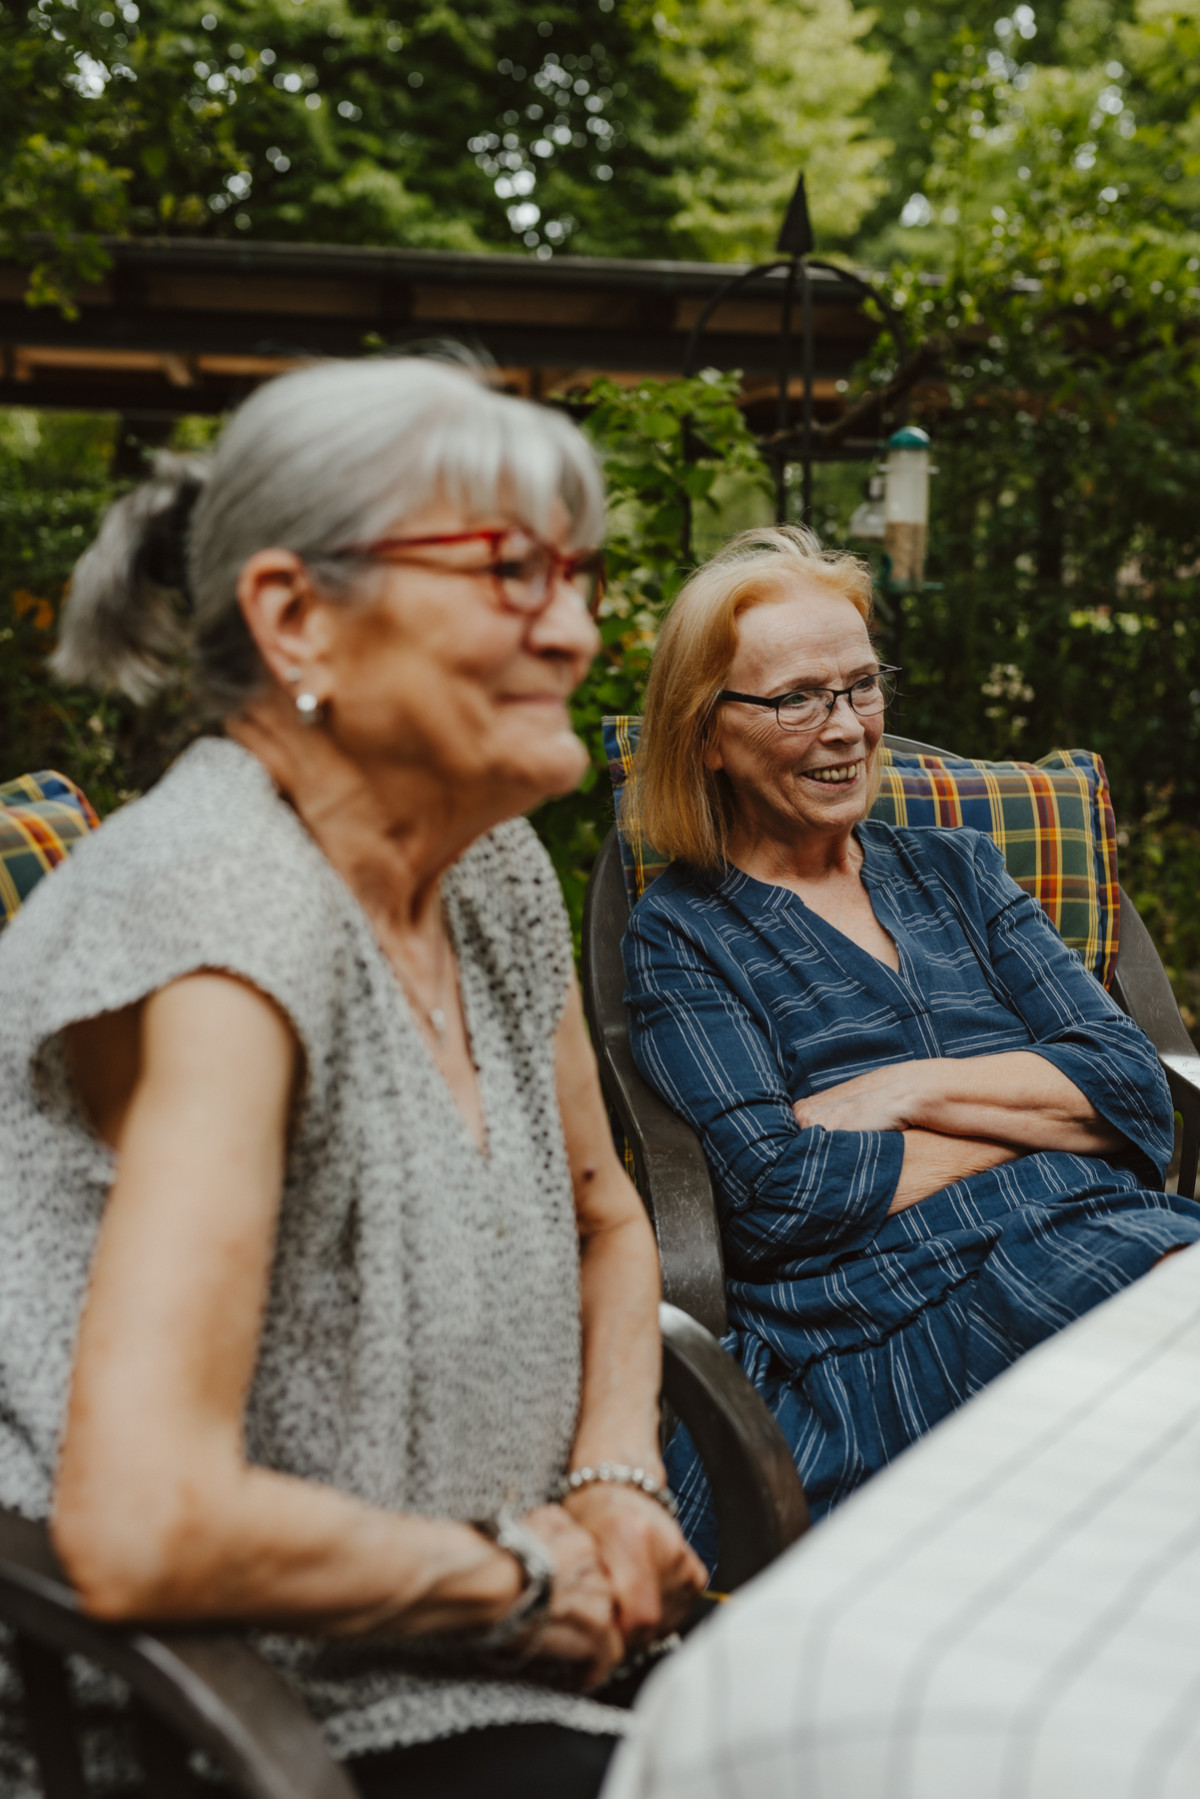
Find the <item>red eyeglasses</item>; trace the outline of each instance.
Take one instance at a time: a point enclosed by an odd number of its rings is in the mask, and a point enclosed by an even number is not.
[[[605,581],[604,551],[595,548],[567,555],[529,532],[511,529],[481,530],[407,538],[383,538],[364,545],[351,545],[332,553],[338,556],[413,563],[448,574],[491,577],[500,602],[514,612],[533,616],[548,608],[558,582],[564,581],[576,589],[593,618],[603,597]],[[481,567],[459,567],[411,553],[422,549],[463,544],[482,541],[488,545],[489,561]]]

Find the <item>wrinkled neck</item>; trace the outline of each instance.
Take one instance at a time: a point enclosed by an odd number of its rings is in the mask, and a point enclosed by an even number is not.
[[[863,854],[855,836],[855,824],[822,831],[786,832],[763,821],[739,820],[730,834],[727,849],[729,862],[753,878],[769,884],[802,887],[859,877]]]
[[[441,876],[478,837],[521,808],[511,794],[442,777],[435,768],[380,762],[368,764],[348,755],[325,729],[300,724],[285,696],[269,695],[255,701],[225,726],[227,734],[257,757],[327,858],[383,934],[421,931],[439,906]]]

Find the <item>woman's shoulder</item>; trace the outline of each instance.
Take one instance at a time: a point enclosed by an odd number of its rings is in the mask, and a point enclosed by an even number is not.
[[[631,917],[644,919],[679,915],[721,903],[723,882],[728,876],[710,874],[684,861],[674,861],[648,885],[632,909]]]
[[[902,860],[916,867],[931,866],[943,871],[975,869],[979,863],[1001,855],[994,841],[987,833],[966,825],[949,827],[897,825],[884,820],[867,818],[857,828],[860,841],[878,854]]]
[[[138,884],[151,869],[241,858],[248,849],[267,842],[276,857],[306,835],[285,803],[281,801],[262,762],[239,745],[225,738],[200,738],[189,747],[150,790],[106,818],[98,830],[81,842],[66,867],[86,871],[89,883],[102,879]]]
[[[746,908],[733,906],[729,889],[739,887],[743,879],[733,870],[723,876],[708,873],[680,860],[673,863],[649,885],[632,909],[624,937],[627,959],[636,944],[641,954],[653,958],[657,950],[672,957],[684,943],[720,957],[729,948],[730,926],[740,922]]]
[[[286,994],[302,1006],[320,982],[319,970],[329,959],[332,889],[323,857],[277,793],[264,767],[249,752],[226,740],[204,739],[192,746],[151,791],[110,817],[37,887],[0,940],[0,965],[5,993],[32,1021],[56,1030],[66,1021],[129,1004],[184,974],[203,968],[222,968],[246,977],[279,999]],[[28,987],[26,1008],[16,1003]]]
[[[304,875],[323,860],[290,808],[280,799],[264,766],[249,752],[225,739],[201,739],[190,747],[149,792],[108,817],[34,893],[13,924],[14,931],[50,925],[52,913],[79,918],[97,909],[145,921],[161,912],[160,926],[184,929],[213,912],[241,918],[249,931],[270,929],[271,915],[264,915],[264,901],[296,913]]]

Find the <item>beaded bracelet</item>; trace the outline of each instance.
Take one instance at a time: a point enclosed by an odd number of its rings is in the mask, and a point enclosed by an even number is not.
[[[554,1500],[560,1502],[571,1495],[595,1484],[611,1484],[628,1486],[642,1492],[659,1503],[673,1520],[677,1518],[678,1509],[675,1497],[666,1485],[656,1480],[640,1467],[602,1462],[594,1466],[586,1466],[573,1470],[559,1480],[553,1494]]]

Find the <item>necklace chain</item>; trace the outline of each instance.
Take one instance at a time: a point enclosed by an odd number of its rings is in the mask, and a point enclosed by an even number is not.
[[[448,1029],[447,1011],[442,1004],[428,1004],[423,1001],[412,979],[411,973],[398,958],[392,963],[396,968],[403,988],[414,1009],[425,1019],[433,1033],[439,1048],[444,1048]],[[440,915],[441,928],[440,937],[439,966],[434,987],[435,995],[440,998],[446,985],[447,970],[452,960],[452,950],[449,930],[443,909]]]

